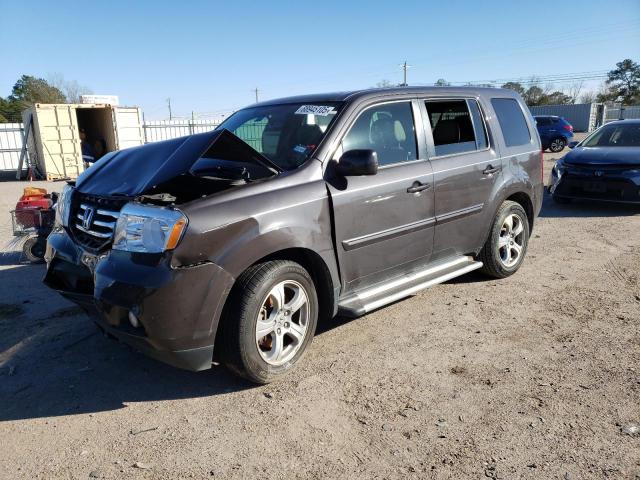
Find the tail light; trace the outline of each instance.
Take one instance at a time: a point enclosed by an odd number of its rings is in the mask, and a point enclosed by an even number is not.
[[[566,125],[563,125],[563,128],[568,131],[571,132],[573,132],[573,128],[572,125],[568,124],[564,124]]]

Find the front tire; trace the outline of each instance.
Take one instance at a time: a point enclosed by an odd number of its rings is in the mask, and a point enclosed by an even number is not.
[[[565,139],[560,137],[558,138],[553,139],[549,146],[549,150],[554,153],[556,153],[560,152],[565,148],[567,143]]]
[[[253,265],[239,277],[229,298],[222,327],[221,338],[222,361],[228,368],[252,382],[263,384],[269,383],[283,376],[299,361],[311,343],[316,328],[318,316],[318,301],[314,283],[309,274],[300,264],[286,260],[276,260]]]
[[[529,227],[528,216],[520,204],[512,201],[505,201],[500,207],[494,219],[489,236],[478,257],[483,263],[482,271],[487,275],[497,278],[505,278],[516,272],[520,267],[525,257],[529,238]]]

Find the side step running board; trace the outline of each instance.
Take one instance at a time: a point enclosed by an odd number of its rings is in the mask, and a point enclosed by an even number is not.
[[[429,287],[446,281],[482,267],[482,262],[475,261],[471,256],[465,256],[431,266],[423,270],[415,271],[403,276],[394,278],[387,282],[375,285],[348,295],[339,301],[339,314],[348,317],[357,317],[363,315],[383,306],[409,296]]]

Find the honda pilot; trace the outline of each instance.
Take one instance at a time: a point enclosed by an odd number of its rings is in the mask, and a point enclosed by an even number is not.
[[[267,383],[284,375],[301,359],[311,342],[319,321],[338,315],[355,318],[439,283],[478,269],[493,277],[504,278],[516,272],[522,264],[543,195],[541,145],[534,120],[519,96],[510,90],[473,88],[418,88],[406,87],[293,97],[259,103],[237,111],[212,131],[110,153],[65,187],[58,202],[56,225],[48,239],[46,284],[85,308],[102,330],[150,356],[180,368],[203,371],[218,360],[253,382]]]

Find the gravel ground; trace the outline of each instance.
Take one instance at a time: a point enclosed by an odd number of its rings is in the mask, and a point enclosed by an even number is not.
[[[306,358],[284,381],[265,387],[253,387],[218,367],[202,373],[183,372],[153,361],[101,336],[83,314],[40,284],[44,266],[20,264],[18,254],[0,256],[0,393],[0,478],[268,478],[279,479],[302,478],[542,478],[547,479],[640,478],[640,436],[631,426],[640,423],[640,209],[580,203],[558,207],[547,198],[534,232],[526,262],[516,275],[498,282],[472,273],[355,320],[335,319],[321,326]],[[10,238],[4,219],[24,184],[2,183],[0,187],[0,245]]]

